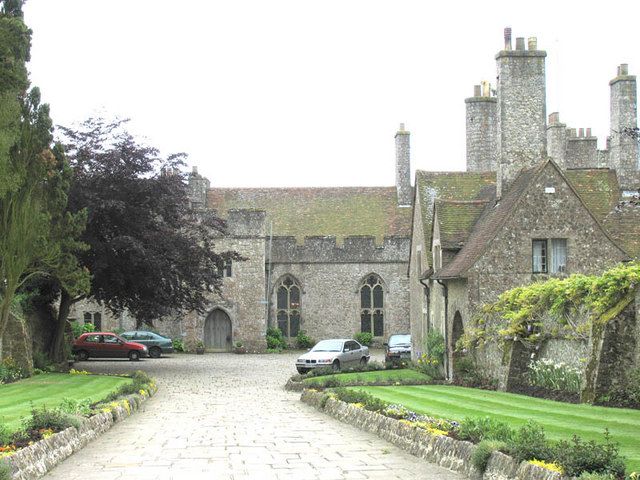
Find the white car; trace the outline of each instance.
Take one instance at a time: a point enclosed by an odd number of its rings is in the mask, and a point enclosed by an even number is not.
[[[299,373],[303,374],[314,368],[330,367],[337,371],[341,369],[358,365],[365,365],[370,359],[369,349],[352,339],[331,339],[320,341],[308,352],[299,357],[296,361],[296,368]]]

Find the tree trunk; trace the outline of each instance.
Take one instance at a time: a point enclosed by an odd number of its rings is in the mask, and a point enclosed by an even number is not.
[[[56,325],[55,330],[49,350],[50,358],[54,363],[59,363],[65,361],[65,350],[64,346],[65,340],[65,334],[68,316],[70,311],[70,308],[74,301],[67,291],[63,288],[61,291],[61,296]]]

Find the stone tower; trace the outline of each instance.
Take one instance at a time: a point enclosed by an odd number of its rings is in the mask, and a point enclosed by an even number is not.
[[[469,98],[465,99],[466,109],[466,149],[467,171],[472,172],[481,172],[496,171],[497,167],[497,98],[492,96],[489,82],[482,82],[482,85],[474,85],[474,96]]]
[[[206,207],[207,203],[207,192],[210,187],[210,183],[208,179],[198,174],[197,167],[193,165],[193,170],[189,175],[188,182],[190,207],[196,209],[201,209]]]
[[[625,189],[634,189],[639,187],[633,184],[633,179],[639,169],[638,158],[638,142],[630,136],[624,134],[624,128],[637,128],[637,94],[636,77],[628,74],[628,64],[623,64],[618,67],[617,76],[610,81],[611,94],[610,107],[610,166],[617,171],[621,187]]]
[[[538,163],[546,153],[546,103],[545,64],[546,52],[537,49],[537,38],[528,38],[528,49],[525,48],[525,38],[517,38],[515,51],[511,47],[511,28],[505,28],[505,48],[496,55],[498,78],[497,91],[498,179],[502,184],[500,190],[508,186],[520,170]]]
[[[547,148],[548,156],[554,160],[562,169],[566,168],[565,159],[567,144],[567,139],[568,133],[566,124],[560,121],[560,117],[558,112],[554,112],[549,115],[547,130]]]
[[[412,190],[410,180],[410,132],[406,131],[402,122],[399,129],[395,136],[396,154],[396,182],[398,206],[410,206],[412,203]]]

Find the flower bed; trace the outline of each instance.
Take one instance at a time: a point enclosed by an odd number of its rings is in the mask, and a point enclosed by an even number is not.
[[[60,408],[50,410],[44,409],[34,410],[31,418],[25,420],[25,430],[14,434],[10,442],[0,445],[0,480],[30,480],[43,476],[56,465],[110,428],[113,424],[129,416],[140,408],[143,402],[158,391],[155,383],[144,374],[136,372],[133,383],[120,390],[121,396],[114,396],[89,408],[79,403],[72,406],[65,405],[66,410],[74,406],[77,410],[76,415],[71,415]],[[52,424],[52,428],[28,428],[33,424]],[[58,422],[61,418],[68,423]],[[64,428],[57,427],[64,424]],[[85,372],[76,372],[77,375]]]
[[[406,450],[431,462],[476,478],[507,479],[516,478],[539,479],[562,479],[562,471],[578,476],[583,472],[613,473],[613,478],[624,478],[624,463],[617,455],[617,448],[605,435],[605,443],[583,442],[576,438],[571,442],[562,441],[552,445],[546,440],[541,426],[533,423],[525,425],[516,430],[507,425],[489,418],[479,419],[466,419],[461,423],[428,417],[411,412],[401,405],[391,405],[366,393],[348,389],[337,389],[332,392],[319,392],[306,389],[302,395],[302,400],[345,422],[374,433]],[[509,452],[510,457],[502,452]]]

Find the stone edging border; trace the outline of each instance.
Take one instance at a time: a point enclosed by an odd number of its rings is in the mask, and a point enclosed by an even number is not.
[[[300,400],[343,422],[375,434],[408,452],[418,457],[453,471],[463,474],[472,479],[477,480],[567,480],[565,476],[526,462],[517,463],[514,459],[500,452],[493,452],[483,475],[473,467],[470,460],[477,446],[469,442],[457,440],[450,437],[429,434],[426,430],[408,425],[399,421],[332,398],[328,398],[321,392],[304,389]]]
[[[111,428],[116,423],[128,417],[138,410],[144,401],[158,391],[155,385],[148,390],[149,395],[135,394],[120,398],[111,403],[117,404],[110,407],[110,411],[100,413],[85,419],[80,428],[70,427],[49,437],[20,450],[5,459],[13,469],[12,480],[29,480],[39,478],[43,476],[59,463]]]

